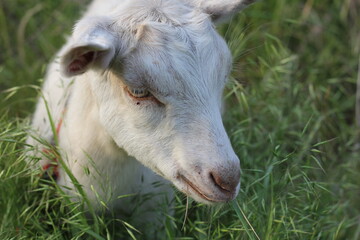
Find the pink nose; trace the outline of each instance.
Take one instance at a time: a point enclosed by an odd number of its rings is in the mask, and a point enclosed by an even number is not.
[[[239,169],[233,169],[230,171],[220,171],[218,172],[214,171],[210,172],[210,177],[216,188],[229,197],[231,197],[235,192],[240,180],[240,173]]]

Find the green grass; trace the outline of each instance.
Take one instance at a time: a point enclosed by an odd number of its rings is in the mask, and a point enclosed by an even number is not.
[[[357,73],[360,49],[360,5],[357,0],[335,1],[266,0],[253,6],[218,29],[229,43],[234,56],[234,66],[233,77],[226,90],[227,110],[225,116],[225,122],[235,150],[241,159],[242,169],[242,188],[237,200],[226,206],[211,208],[190,202],[186,216],[186,199],[178,193],[174,216],[170,216],[166,226],[167,238],[174,239],[360,239],[360,131],[355,122],[355,101]],[[65,40],[86,1],[54,0],[2,0],[0,7],[0,239],[120,239],[143,238],[138,233],[120,219],[98,216],[88,222],[81,203],[73,203],[55,185],[39,179],[39,172],[29,169],[25,161],[25,131],[39,91],[32,85],[40,85],[48,63]]]

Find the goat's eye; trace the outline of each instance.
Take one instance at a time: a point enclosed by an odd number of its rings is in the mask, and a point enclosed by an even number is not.
[[[149,103],[150,102],[154,102],[160,104],[162,103],[150,92],[144,88],[135,88],[125,87],[125,89],[128,95],[134,100],[137,105],[140,105],[141,102],[145,102]]]
[[[136,98],[146,98],[151,96],[150,92],[149,91],[145,89],[129,88],[128,89],[129,94]]]

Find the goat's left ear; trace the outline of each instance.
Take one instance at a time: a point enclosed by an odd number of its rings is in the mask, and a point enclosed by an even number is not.
[[[198,6],[199,7],[205,12],[209,14],[214,22],[215,23],[220,23],[229,18],[234,14],[240,11],[248,6],[253,3],[257,1],[258,0],[191,0],[196,2]]]
[[[91,67],[104,69],[108,67],[115,55],[116,43],[116,35],[112,31],[108,29],[108,25],[106,19],[92,18],[90,19],[84,19],[77,24],[70,40],[62,52],[61,61],[61,70],[62,74],[68,77],[81,74],[87,71]]]

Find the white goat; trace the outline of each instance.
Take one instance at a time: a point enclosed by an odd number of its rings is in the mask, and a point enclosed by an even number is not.
[[[225,42],[215,30],[213,24],[250,4],[254,0],[127,0],[96,0],[77,24],[70,39],[58,54],[59,58],[50,65],[43,88],[44,98],[40,98],[33,120],[33,126],[38,136],[51,142],[56,137],[62,158],[85,191],[95,208],[100,208],[100,200],[107,202],[109,208],[128,212],[137,207],[118,196],[136,193],[140,194],[155,193],[157,199],[148,201],[139,208],[144,216],[146,210],[155,209],[163,196],[172,199],[172,188],[167,184],[152,184],[168,180],[180,190],[197,201],[205,203],[228,202],[236,197],[239,189],[240,167],[239,160],[232,148],[221,119],[222,92],[231,68],[231,55]],[[61,164],[58,168],[57,182],[68,189],[75,187]],[[52,131],[46,105],[58,129],[55,137]],[[27,141],[37,147],[39,152],[45,148],[32,138]],[[43,157],[40,163],[45,169],[52,164],[50,160]],[[75,190],[71,194],[76,195]]]

